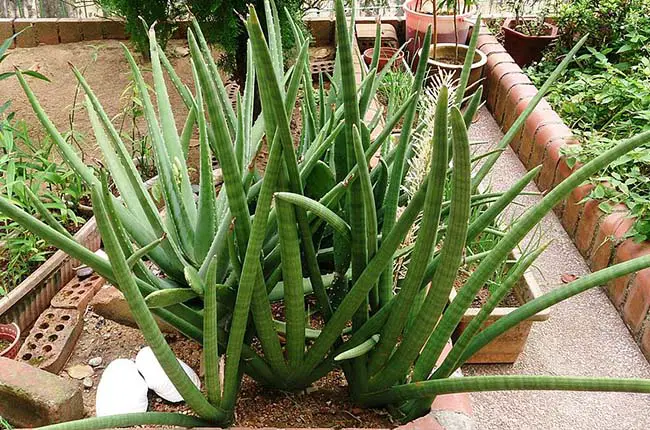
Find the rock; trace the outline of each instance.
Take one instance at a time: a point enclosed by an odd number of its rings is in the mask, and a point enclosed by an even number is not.
[[[102,357],[93,357],[95,358],[91,358],[88,362],[89,365],[93,367],[97,367],[101,365],[103,361]]]
[[[188,47],[180,46],[174,48],[174,54],[178,57],[184,57],[188,56],[190,52]]]
[[[93,381],[91,377],[84,377],[82,381],[84,387],[89,388],[91,388],[93,385]]]
[[[90,303],[95,313],[107,319],[109,319],[121,324],[136,328],[137,326],[127,303],[122,293],[115,287],[111,285],[105,284],[96,294]],[[156,317],[158,324],[162,331],[170,333],[177,333],[176,329]]]
[[[93,269],[87,266],[83,265],[76,269],[76,275],[79,279],[83,279],[88,277],[92,275],[94,271],[93,270]]]
[[[71,378],[82,380],[87,377],[93,376],[94,372],[92,367],[88,365],[76,365],[71,367],[65,370]]]
[[[23,363],[5,358],[0,358],[0,415],[17,428],[28,428],[74,420],[82,418],[84,413],[82,394],[79,384]]]

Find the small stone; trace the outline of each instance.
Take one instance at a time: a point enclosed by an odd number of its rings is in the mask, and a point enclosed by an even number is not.
[[[93,385],[93,381],[91,377],[86,377],[82,380],[84,388],[91,388]]]
[[[93,269],[89,267],[84,265],[84,266],[79,267],[76,272],[76,274],[79,279],[83,279],[88,277],[92,275],[94,271],[93,270]]]
[[[88,362],[89,365],[93,367],[97,367],[101,365],[103,361],[102,357],[93,357],[95,358],[91,358]]]
[[[68,374],[71,378],[82,380],[85,378],[93,375],[94,371],[92,367],[88,365],[74,365],[67,369],[66,370]]]
[[[184,57],[188,56],[190,52],[188,47],[180,46],[175,48],[174,49],[174,54],[178,57]]]

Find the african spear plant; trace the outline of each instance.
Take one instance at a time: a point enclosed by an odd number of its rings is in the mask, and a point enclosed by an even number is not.
[[[0,211],[91,267],[121,289],[144,336],[169,377],[196,415],[148,413],[96,418],[59,425],[70,430],[149,424],[190,426],[230,424],[243,372],[265,385],[286,390],[301,390],[339,366],[345,373],[353,400],[362,406],[387,406],[407,420],[424,414],[435,396],[454,392],[497,390],[593,390],[650,392],[650,381],[638,380],[535,376],[450,377],[469,357],[500,334],[539,311],[609,280],[650,266],[650,256],[621,263],[572,282],[526,304],[485,329],[483,322],[544,248],[528,252],[510,268],[479,313],[445,358],[441,351],[476,294],[541,218],[594,172],[650,139],[650,131],[624,141],[573,173],[512,224],[489,251],[472,256],[476,268],[449,305],[447,301],[468,247],[482,236],[539,171],[535,168],[505,193],[485,195],[476,190],[549,86],[569,63],[583,40],[565,59],[474,175],[467,128],[480,104],[481,88],[467,100],[463,97],[478,36],[474,33],[463,72],[452,93],[445,84],[438,89],[432,115],[416,113],[426,72],[426,57],[418,63],[409,98],[390,117],[382,130],[377,118],[362,122],[381,77],[375,58],[360,83],[355,81],[351,27],[346,22],[342,0],[336,0],[337,66],[328,92],[321,76],[314,90],[308,60],[308,40],[297,30],[298,54],[290,69],[285,72],[274,3],[266,2],[267,36],[263,34],[256,11],[251,8],[245,23],[249,36],[247,83],[235,109],[231,106],[211,54],[196,24],[188,34],[195,88],[184,86],[149,32],[157,113],[137,64],[126,48],[125,52],[141,94],[166,211],[161,216],[143,185],[115,128],[82,75],[73,69],[86,94],[87,109],[107,169],[121,195],[118,199],[109,192],[107,175],[92,173],[54,128],[20,73],[16,73],[35,111],[66,160],[92,188],[93,206],[109,261],[101,259],[72,240],[44,213],[41,222],[0,198]],[[154,314],[203,345],[206,396],[189,381],[154,321]],[[432,156],[416,191],[406,197],[402,185],[409,169],[414,136],[428,136]],[[189,109],[182,132],[178,133],[163,74],[165,70]],[[186,161],[189,138],[198,129],[200,155],[198,196],[193,192]],[[306,324],[305,296],[313,295],[325,324],[319,331]],[[403,123],[399,141],[375,164],[370,162],[400,119]],[[393,288],[393,261],[409,252],[408,268],[398,290]],[[301,137],[294,142],[290,124],[300,91]],[[224,182],[218,194],[213,183],[212,157],[218,159]],[[279,300],[285,311],[285,321],[274,321],[270,302]],[[264,172],[256,170],[256,155],[266,146],[269,158]],[[417,235],[411,247],[399,247],[417,219]],[[254,98],[259,97],[262,113],[255,119]],[[156,265],[166,276],[154,277],[150,266]],[[425,53],[432,37],[430,29],[424,39]]]

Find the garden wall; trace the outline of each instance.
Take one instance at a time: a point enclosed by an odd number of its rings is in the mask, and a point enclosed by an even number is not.
[[[600,211],[598,201],[581,202],[589,193],[592,186],[587,184],[578,188],[563,202],[555,208],[555,212],[592,270],[596,271],[608,266],[650,253],[650,242],[637,243],[624,237],[634,222],[625,206],[618,204],[610,214]],[[536,182],[541,191],[550,190],[579,167],[570,168],[561,153],[562,146],[578,143],[568,126],[543,98],[510,144],[528,170],[541,164],[542,168]],[[488,56],[485,72],[485,84],[487,107],[504,132],[510,129],[514,121],[523,111],[538,90],[484,24],[480,29],[478,48]],[[624,321],[645,355],[650,361],[650,268],[608,283],[605,289],[611,301],[621,314]]]
[[[128,39],[125,29],[125,21],[96,18],[0,18],[0,41],[4,40],[26,28],[32,26],[32,30],[27,30],[16,38],[13,46],[22,47],[34,47],[40,44],[53,45],[64,43],[109,39],[123,40]],[[178,22],[178,27],[172,38],[186,38],[186,30],[189,22]]]

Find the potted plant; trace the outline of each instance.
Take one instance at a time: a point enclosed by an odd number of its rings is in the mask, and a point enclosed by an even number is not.
[[[502,28],[504,35],[504,44],[506,49],[520,67],[526,66],[541,59],[543,51],[554,41],[559,37],[557,26],[547,21],[547,17],[549,10],[547,6],[538,9],[537,15],[526,15],[528,11],[533,10],[540,0],[511,0],[506,3],[514,14],[514,18],[509,18],[504,21]]]
[[[447,343],[478,290],[517,245],[557,205],[589,177],[624,154],[650,141],[650,131],[624,141],[574,172],[525,212],[485,255],[452,302],[448,303],[469,239],[486,230],[534,177],[529,174],[511,189],[487,201],[475,192],[515,133],[507,134],[474,172],[467,129],[480,103],[480,89],[460,113],[470,62],[453,97],[444,85],[439,90],[433,119],[421,114],[414,125],[427,65],[422,56],[414,78],[411,97],[390,119],[377,137],[370,137],[375,125],[363,119],[376,85],[355,83],[353,50],[343,0],[335,1],[338,52],[335,94],[304,85],[304,103],[296,103],[301,82],[309,71],[308,41],[295,29],[300,48],[290,79],[283,81],[281,40],[265,37],[258,15],[251,5],[245,24],[251,42],[248,67],[256,72],[263,120],[253,127],[252,109],[233,110],[221,87],[222,81],[196,21],[188,35],[196,81],[194,103],[201,152],[199,197],[194,199],[152,29],[151,38],[153,88],[160,109],[156,112],[142,73],[126,47],[125,52],[140,90],[161,178],[167,218],[163,220],[135,175],[127,175],[125,163],[114,162],[107,168],[133,199],[126,205],[111,195],[106,177],[89,171],[53,126],[48,131],[75,169],[91,183],[93,207],[109,261],[102,259],[0,197],[0,211],[90,266],[121,290],[143,335],[167,376],[193,413],[139,413],[88,418],[71,426],[96,429],[157,424],[191,427],[231,425],[244,373],[262,386],[302,391],[338,367],[344,369],[351,400],[362,407],[388,407],[407,422],[429,413],[433,399],[442,394],[495,390],[590,390],[650,392],[649,380],[524,375],[453,378],[453,373],[485,344],[535,313],[607,281],[650,267],[650,256],[643,256],[602,270],[548,292],[481,331],[492,309],[487,306],[446,355]],[[188,377],[154,320],[154,314],[203,345],[205,391],[201,391]],[[433,153],[420,187],[400,206],[411,135],[422,128],[431,130]],[[98,134],[115,136],[104,155],[124,162],[123,143],[88,83],[77,75],[101,126]],[[393,290],[393,263],[401,241],[420,219],[407,273],[398,291]],[[404,121],[399,144],[371,171],[367,165],[403,115]],[[514,265],[498,294],[508,289],[533,262],[539,250]],[[217,193],[212,180],[212,147],[222,169],[225,184]],[[308,193],[314,174],[333,183],[321,197]],[[42,123],[49,121],[21,73],[17,75]],[[264,172],[256,172],[254,157],[265,140],[270,154]],[[298,108],[309,123],[297,130],[295,146],[290,119]],[[540,90],[513,127],[520,127],[544,95]],[[547,86],[565,69],[584,41],[584,37],[562,62]],[[252,133],[240,133],[234,146],[228,118],[231,114],[234,126]],[[274,313],[270,298],[277,293],[284,313]],[[267,2],[267,25],[280,33]],[[255,84],[250,74],[243,99],[253,95]],[[164,275],[156,276],[145,261],[153,262]],[[315,307],[322,318],[317,326],[310,316]],[[426,53],[432,36],[428,30],[423,43]],[[146,215],[136,219],[130,210]],[[449,200],[445,200],[445,188],[450,188]]]
[[[429,76],[434,79],[442,73],[450,76],[454,81],[459,79],[465,60],[470,49],[465,43],[470,23],[468,19],[469,14],[467,11],[472,2],[465,2],[462,5],[456,0],[441,3],[445,8],[446,14],[438,15],[440,4],[435,9],[432,2],[429,9],[433,18],[431,21],[432,39],[428,53]],[[472,49],[473,55],[468,84],[468,95],[473,94],[477,83],[482,76],[484,67],[487,62],[487,56],[479,50]],[[438,21],[447,16],[454,17],[450,22]],[[426,6],[430,3],[419,3],[421,9],[427,10]],[[422,54],[422,49],[418,47],[416,59]],[[415,26],[422,25],[423,21],[419,21]],[[411,44],[417,46],[417,39]],[[480,13],[476,19],[480,23]],[[450,33],[448,27],[452,27]],[[422,2],[426,0],[418,0]]]
[[[418,52],[421,47],[423,38],[430,24],[434,30],[434,41],[444,43],[458,42],[463,43],[467,40],[470,24],[469,18],[472,13],[472,6],[476,4],[474,0],[443,0],[438,2],[435,8],[436,0],[407,0],[402,6],[405,14],[406,36],[407,41],[412,41],[409,45],[409,52],[413,55]]]
[[[14,359],[18,353],[20,334],[20,328],[14,323],[9,324],[0,324],[0,357]]]

